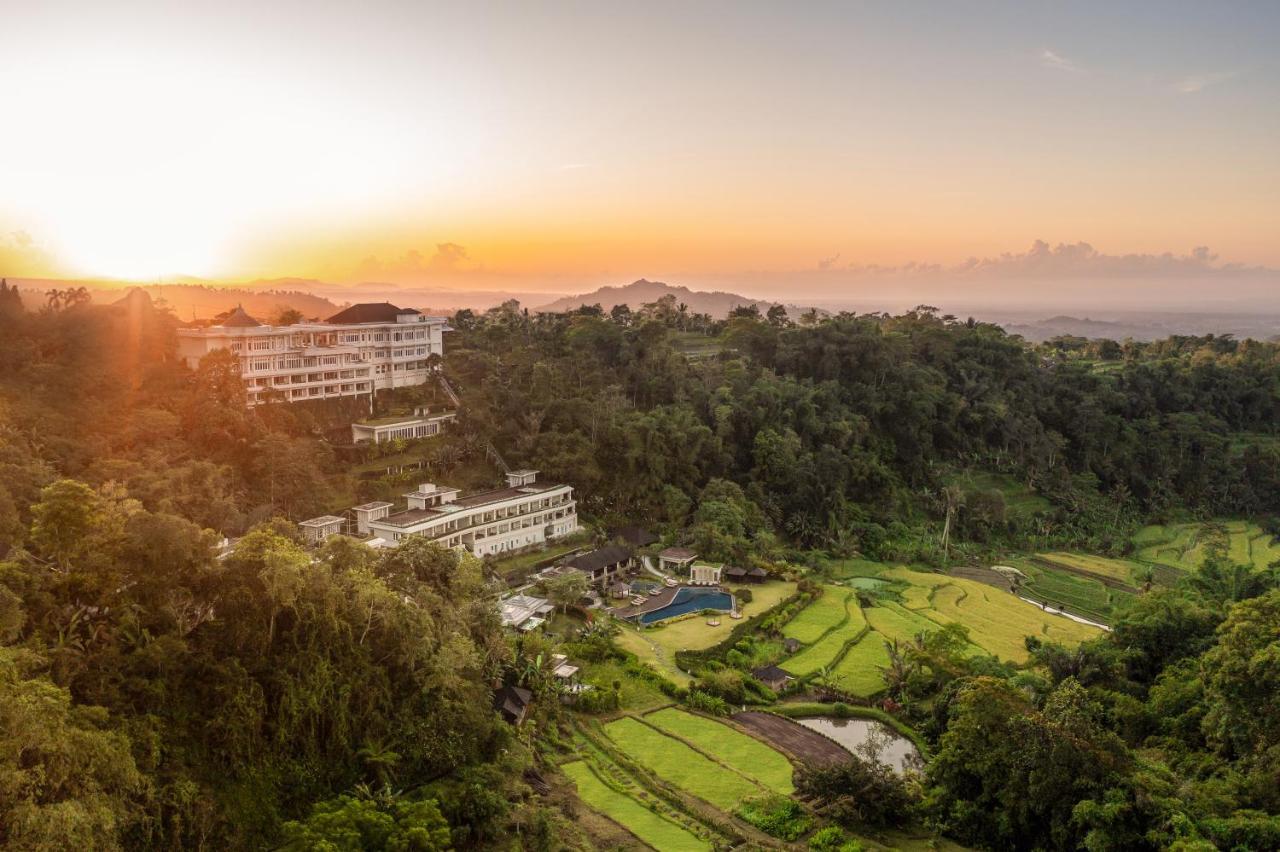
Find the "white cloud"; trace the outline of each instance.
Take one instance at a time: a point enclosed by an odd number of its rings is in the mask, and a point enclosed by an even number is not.
[[[1044,48],[1040,55],[1040,59],[1042,66],[1053,69],[1068,72],[1077,72],[1081,70],[1073,61],[1048,48]]]
[[[1238,72],[1234,71],[1226,71],[1187,76],[1178,81],[1173,88],[1181,94],[1192,94],[1200,92],[1209,87],[1229,80],[1237,76]]]

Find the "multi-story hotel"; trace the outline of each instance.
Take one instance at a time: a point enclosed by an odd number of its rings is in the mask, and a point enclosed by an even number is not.
[[[519,470],[507,474],[508,487],[462,496],[457,489],[427,483],[408,493],[408,510],[376,518],[370,517],[366,522],[370,534],[393,545],[413,536],[423,536],[448,547],[464,547],[477,556],[500,554],[538,545],[575,532],[578,527],[573,487],[562,484],[541,484],[536,482],[536,470]]]
[[[445,318],[422,315],[419,311],[383,303],[351,305],[326,321],[275,327],[261,323],[238,307],[217,326],[178,329],[179,354],[192,369],[209,352],[227,348],[238,356],[250,406],[265,401],[274,390],[286,401],[333,398],[371,393],[376,390],[424,383],[430,375],[429,355],[443,355],[443,333],[447,328]]]

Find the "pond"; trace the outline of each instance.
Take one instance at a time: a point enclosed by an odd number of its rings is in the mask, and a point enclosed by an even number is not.
[[[901,773],[906,769],[920,769],[923,764],[920,754],[913,743],[879,721],[864,719],[840,719],[825,717],[796,718],[798,724],[828,736],[849,751],[865,758],[869,749],[877,755],[876,759]]]
[[[864,590],[875,590],[890,584],[883,580],[871,577],[854,577],[845,581],[845,585],[851,587]]]
[[[681,588],[676,593],[671,602],[662,608],[645,613],[638,618],[641,624],[649,624],[676,616],[705,609],[714,609],[728,612],[733,610],[734,600],[731,594],[712,589]]]

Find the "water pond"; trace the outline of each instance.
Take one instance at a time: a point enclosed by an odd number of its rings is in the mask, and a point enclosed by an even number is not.
[[[851,752],[866,758],[869,750],[875,754],[878,761],[888,765],[900,774],[903,770],[923,768],[923,761],[914,744],[879,721],[864,719],[838,719],[827,717],[811,717],[794,719],[801,725],[826,735]]]

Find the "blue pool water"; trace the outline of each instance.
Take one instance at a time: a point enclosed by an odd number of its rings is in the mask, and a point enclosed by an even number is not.
[[[733,596],[727,593],[709,589],[681,588],[669,604],[659,609],[644,614],[639,617],[640,623],[647,624],[680,615],[705,609],[715,609],[727,612],[733,610]]]

